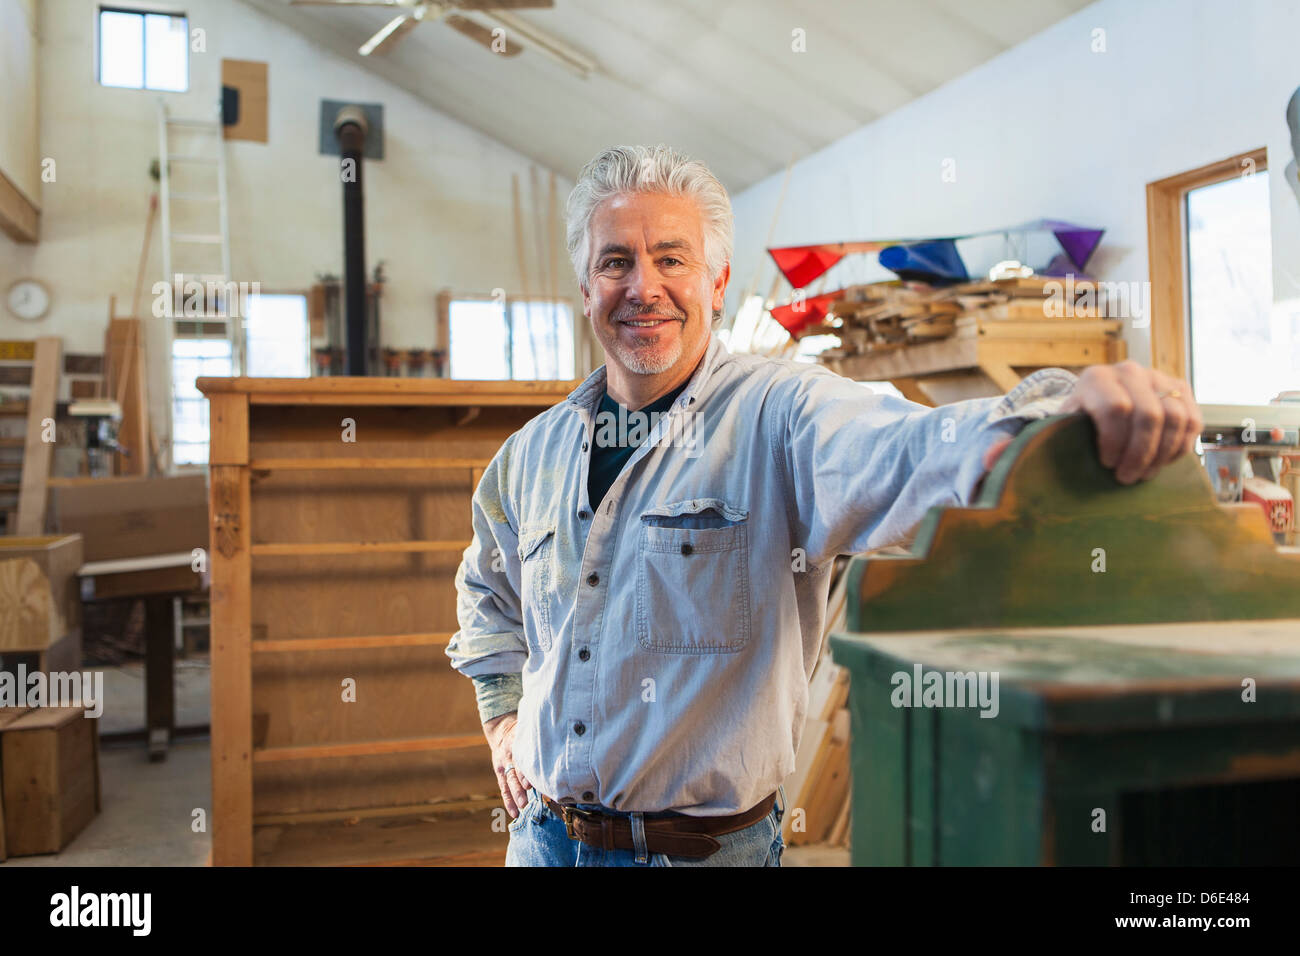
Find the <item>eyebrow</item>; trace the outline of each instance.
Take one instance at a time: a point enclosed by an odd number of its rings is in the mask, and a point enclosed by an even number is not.
[[[650,248],[652,252],[683,249],[690,250],[691,246],[687,240],[678,238],[660,241]],[[611,254],[632,255],[632,248],[626,245],[614,243],[609,243],[602,247],[595,258],[599,259]]]

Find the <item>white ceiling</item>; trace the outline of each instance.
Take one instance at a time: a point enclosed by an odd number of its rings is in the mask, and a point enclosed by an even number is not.
[[[569,178],[602,149],[616,143],[666,143],[705,160],[734,193],[975,67],[1088,4],[1091,0],[612,0],[557,0],[554,9],[520,11],[515,14],[598,62],[597,72],[584,80],[532,49],[510,59],[494,54],[442,23],[422,22],[388,54],[360,57],[355,50],[397,12],[389,8],[289,6],[288,0],[244,0],[320,44],[372,70],[451,115]],[[806,53],[792,52],[792,30],[805,30]]]

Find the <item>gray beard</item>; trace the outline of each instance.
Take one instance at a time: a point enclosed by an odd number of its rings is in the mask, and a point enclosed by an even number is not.
[[[680,334],[674,345],[665,351],[655,347],[637,348],[628,348],[619,343],[612,343],[609,350],[625,368],[636,374],[647,375],[660,374],[672,368],[682,356],[683,342]]]

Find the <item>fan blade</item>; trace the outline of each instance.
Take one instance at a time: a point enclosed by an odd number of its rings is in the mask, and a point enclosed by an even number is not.
[[[290,5],[346,6],[391,7],[411,8],[419,4],[423,0],[289,0]]]
[[[493,30],[465,17],[454,14],[449,14],[444,19],[447,25],[495,53],[499,51],[494,46]],[[522,47],[510,39],[507,32],[503,30],[504,49],[500,50],[500,55],[513,57],[522,52]]]
[[[503,9],[532,9],[553,8],[555,0],[453,0],[454,6],[467,11]]]
[[[392,48],[403,36],[419,24],[420,19],[406,15],[400,15],[391,21],[359,48],[359,53],[363,56],[385,52]]]

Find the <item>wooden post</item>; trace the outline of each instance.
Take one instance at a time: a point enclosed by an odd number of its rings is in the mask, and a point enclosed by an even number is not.
[[[210,550],[220,555],[221,561],[210,557],[211,639],[212,863],[217,866],[252,866],[252,793],[251,610],[250,487],[247,463],[248,399],[244,393],[211,395],[210,496]]]
[[[174,729],[174,610],[172,593],[152,595],[145,599],[146,685],[146,724],[150,761],[165,760]]]
[[[42,337],[37,340],[28,405],[27,430],[22,468],[16,532],[20,535],[34,536],[43,534],[48,496],[48,482],[52,463],[54,443],[43,441],[44,421],[53,421],[55,414],[59,373],[62,357],[61,339],[57,337]]]

